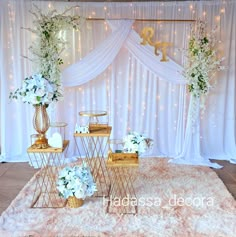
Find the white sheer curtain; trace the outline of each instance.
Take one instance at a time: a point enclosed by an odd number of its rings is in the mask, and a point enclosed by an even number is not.
[[[32,123],[32,107],[25,105],[18,101],[10,102],[8,98],[10,91],[21,85],[21,80],[28,75],[31,69],[31,65],[25,61],[26,60],[20,56],[25,55],[32,41],[25,31],[20,28],[26,25],[31,25],[31,17],[26,13],[31,7],[30,2],[18,1],[8,1],[4,0],[0,2],[0,80],[0,99],[1,103],[0,112],[1,127],[0,125],[1,156],[2,160],[8,161],[23,160],[27,160],[26,149],[29,144],[30,136],[33,132]]]
[[[112,138],[122,138],[128,131],[133,130],[146,133],[150,137],[154,139],[155,145],[151,156],[175,157],[180,154],[183,146],[186,122],[186,114],[188,107],[188,98],[185,87],[161,80],[138,60],[127,48],[123,47],[106,70],[91,81],[76,87],[65,88],[65,100],[58,105],[56,119],[69,123],[66,136],[71,142],[68,156],[77,155],[73,139],[74,124],[79,121],[78,111],[89,109],[98,109],[107,110],[109,114],[109,122],[113,128],[112,133]],[[218,83],[211,93],[207,102],[207,109],[201,120],[201,151],[203,156],[207,158],[230,159],[235,158],[235,102],[234,98],[235,92],[235,5],[234,1],[228,1],[224,3],[216,1],[193,2],[158,3],[154,2],[140,3],[79,3],[80,7],[79,11],[74,13],[79,13],[86,17],[125,18],[148,18],[189,19],[195,16],[207,18],[209,30],[215,25],[219,24],[218,37],[222,40],[221,46],[222,54],[225,54],[229,70],[218,75]],[[19,56],[28,54],[27,49],[33,39],[28,32],[20,30],[21,26],[27,27],[31,26],[31,16],[27,11],[32,7],[32,3],[28,1],[1,1],[1,48],[5,49],[0,53],[1,71],[1,149],[3,159],[9,161],[27,159],[24,155],[27,147],[30,142],[29,136],[34,132],[32,126],[32,108],[28,105],[24,105],[20,102],[8,102],[8,95],[10,90],[19,86],[22,78],[32,73],[31,63]],[[87,55],[107,38],[112,31],[108,24],[102,21],[86,21],[80,33],[68,32],[64,35],[69,41],[69,45],[64,55],[64,68]],[[139,33],[144,26],[152,26],[155,30],[157,39],[173,42],[173,47],[169,49],[168,56],[183,66],[183,53],[178,50],[187,45],[189,30],[189,23],[183,22],[158,23],[153,22],[135,22],[132,29]],[[54,8],[62,11],[67,6],[75,5],[74,3],[56,2],[45,2],[35,1],[41,9]],[[9,42],[11,48],[6,48]]]

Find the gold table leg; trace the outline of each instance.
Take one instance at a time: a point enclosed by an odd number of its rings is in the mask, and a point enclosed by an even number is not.
[[[109,213],[130,214],[137,214],[138,212],[138,200],[136,196],[135,190],[133,186],[133,182],[134,182],[137,170],[137,168],[125,167],[109,167],[108,169],[110,174],[111,182],[111,187],[108,199],[107,212]]]
[[[85,157],[84,157],[86,162],[90,168],[92,174],[94,179],[94,182],[96,182],[97,188],[98,191],[94,194],[94,197],[107,197],[109,192],[110,186],[110,179],[107,171],[106,162],[106,156],[108,148],[108,137],[100,136],[80,136],[80,141],[81,143],[79,147],[79,141],[75,138],[76,145],[78,150],[81,157],[82,159],[82,155],[83,153]]]
[[[37,174],[33,197],[31,205],[32,208],[60,208],[65,206],[66,200],[59,196],[58,189],[57,191],[56,184],[57,180],[59,171],[63,168],[65,157],[64,153],[68,148],[68,144],[62,152],[45,152],[39,149],[33,152],[28,152],[29,158],[31,162],[36,161],[38,166],[41,167],[40,173]]]

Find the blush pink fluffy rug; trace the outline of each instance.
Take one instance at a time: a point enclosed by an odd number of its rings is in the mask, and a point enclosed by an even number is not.
[[[109,214],[105,213],[107,202],[100,198],[93,198],[87,199],[82,207],[73,209],[67,207],[54,209],[52,208],[44,208],[42,209],[30,208],[32,190],[35,183],[35,175],[30,181],[22,190],[0,218],[0,237],[17,236],[48,237],[55,236],[59,237],[86,236],[127,236],[184,237],[236,237],[236,202],[232,196],[227,190],[222,182],[210,168],[204,167],[177,165],[168,163],[167,159],[151,158],[147,159],[140,159],[140,164],[137,178],[134,184],[139,205],[137,215],[131,215]]]

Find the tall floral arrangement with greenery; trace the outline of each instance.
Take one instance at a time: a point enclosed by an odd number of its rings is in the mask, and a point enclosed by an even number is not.
[[[193,96],[198,97],[202,96],[207,94],[212,86],[212,82],[215,74],[219,71],[223,70],[225,67],[221,65],[224,58],[219,58],[216,49],[216,45],[215,30],[208,33],[206,27],[206,23],[200,20],[196,22],[195,27],[192,27],[191,33],[191,37],[189,41],[187,53],[187,62],[185,67],[184,74],[188,82],[188,86],[189,92],[193,94]]]
[[[21,98],[25,102],[32,104],[44,104],[60,100],[63,95],[61,91],[60,70],[60,66],[63,62],[61,54],[65,48],[66,41],[63,38],[61,32],[70,28],[78,30],[80,27],[82,19],[79,15],[72,16],[66,14],[72,9],[70,8],[59,15],[55,9],[44,14],[41,9],[34,5],[36,11],[32,13],[35,19],[33,20],[34,29],[28,28],[24,28],[35,34],[37,36],[29,49],[32,53],[32,58],[29,59],[34,63],[35,71],[34,75],[28,77],[23,80],[22,87],[17,89],[15,92],[11,92],[9,97],[15,99]]]
[[[81,16],[76,16],[66,15],[72,8],[68,9],[59,15],[55,9],[45,14],[35,5],[36,10],[35,12],[31,12],[35,18],[33,22],[35,28],[33,29],[26,28],[35,34],[36,38],[32,45],[29,49],[32,52],[33,56],[32,60],[37,66],[38,73],[42,74],[44,77],[57,84],[60,80],[60,65],[64,63],[60,55],[65,48],[66,41],[63,38],[61,34],[62,31],[72,28],[78,30],[81,24]]]

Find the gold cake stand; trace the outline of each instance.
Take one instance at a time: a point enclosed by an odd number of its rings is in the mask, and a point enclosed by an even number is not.
[[[80,116],[84,116],[89,118],[89,124],[99,124],[99,120],[98,117],[106,116],[107,114],[107,112],[105,111],[93,110],[89,110],[87,111],[80,111],[79,114]]]

